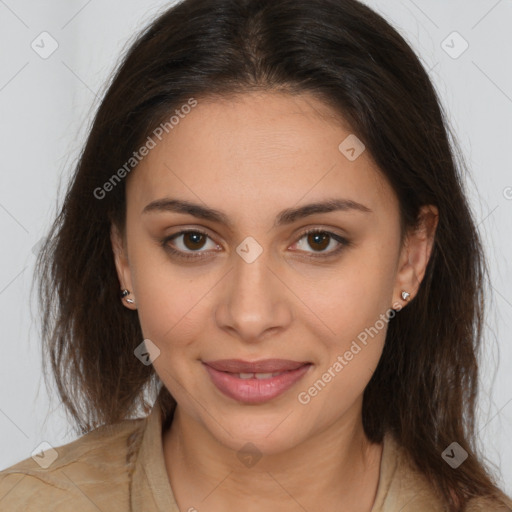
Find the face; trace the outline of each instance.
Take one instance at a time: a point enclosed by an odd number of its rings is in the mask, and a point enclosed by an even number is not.
[[[114,228],[112,238],[120,284],[130,290],[138,313],[145,340],[149,339],[161,351],[152,363],[159,377],[177,401],[181,416],[199,426],[224,445],[236,449],[250,441],[266,454],[277,453],[305,442],[328,429],[360,423],[362,394],[381,357],[389,318],[406,303],[400,296],[402,289],[415,296],[430,253],[430,239],[419,234],[401,247],[397,198],[368,154],[349,139],[342,144],[352,132],[312,95],[292,96],[270,92],[246,94],[236,98],[201,101],[169,131],[126,180],[127,221],[124,239]],[[212,370],[207,363],[229,359],[252,362],[270,359],[293,361],[298,369],[259,379]],[[303,208],[307,205],[338,201],[338,208]],[[197,205],[195,209],[179,208],[179,201]]]

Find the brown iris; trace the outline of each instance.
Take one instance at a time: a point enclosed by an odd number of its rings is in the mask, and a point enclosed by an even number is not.
[[[319,250],[322,250],[326,248],[329,244],[330,237],[331,236],[326,233],[322,233],[318,232],[319,233],[312,233],[308,234],[308,243],[309,243],[311,247],[315,248],[315,244],[320,244]]]
[[[207,237],[201,233],[191,232],[193,233],[183,233],[183,242],[186,247],[191,250],[196,250],[202,248],[202,243],[204,246],[204,239]],[[190,244],[186,243],[190,240]]]

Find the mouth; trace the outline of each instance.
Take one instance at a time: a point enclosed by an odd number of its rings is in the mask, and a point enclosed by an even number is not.
[[[223,360],[207,361],[203,363],[219,371],[238,374],[243,373],[281,373],[287,371],[295,370],[307,364],[312,364],[304,361],[302,362],[292,360],[280,359],[268,359],[250,362],[238,359],[225,359]]]
[[[223,394],[241,403],[252,404],[264,403],[284,393],[300,380],[312,368],[312,363],[275,359],[253,362],[254,363],[238,360],[228,360],[205,362],[203,364],[213,383]]]

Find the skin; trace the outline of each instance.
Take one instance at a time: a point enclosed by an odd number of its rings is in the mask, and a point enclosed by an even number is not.
[[[406,306],[400,292],[407,290],[413,299],[423,278],[432,247],[438,212],[434,206],[424,206],[419,229],[409,232],[404,245],[400,246],[398,200],[366,150],[354,162],[346,158],[337,147],[352,131],[318,99],[306,93],[296,97],[273,91],[243,94],[235,98],[202,100],[149,154],[126,180],[127,222],[124,236],[113,225],[112,242],[121,287],[129,289],[136,304],[124,303],[127,308],[137,309],[144,335],[159,347],[160,354],[153,362],[155,370],[178,403],[170,429],[163,433],[164,459],[172,488],[181,511],[195,509],[210,512],[230,510],[261,511],[338,510],[341,502],[347,511],[370,512],[378,486],[382,446],[370,443],[364,434],[361,417],[363,392],[382,354],[387,322],[329,383],[306,404],[298,402],[298,394],[309,389],[350,347],[357,335],[377,322],[381,314]],[[260,405],[243,404],[225,396],[213,385],[201,362],[229,358],[252,360],[280,358],[314,363],[307,374],[286,393]],[[347,198],[371,208],[370,214],[354,210],[314,214],[284,226],[272,226],[281,209],[300,206],[329,198]],[[181,213],[166,211],[142,212],[147,203],[167,197],[182,199],[224,211],[233,227]],[[206,230],[209,238],[184,235],[166,243],[178,250],[207,257],[189,262],[169,255],[160,240],[186,229]],[[322,243],[302,234],[313,227],[343,236],[352,243],[330,257],[340,245],[333,237]],[[235,250],[248,235],[255,239],[264,252],[249,264]],[[263,457],[249,468],[236,455],[250,441]]]

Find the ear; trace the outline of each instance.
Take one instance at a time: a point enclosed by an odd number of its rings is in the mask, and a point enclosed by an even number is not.
[[[393,305],[395,309],[398,303],[403,307],[405,303],[412,300],[416,295],[425,274],[432,249],[439,218],[438,209],[433,205],[425,205],[421,207],[418,217],[418,224],[407,235],[402,248],[399,260],[397,277],[393,296],[394,300]],[[407,291],[410,295],[406,302],[401,295],[402,291]]]
[[[127,299],[135,299],[132,283],[130,266],[128,260],[125,241],[123,236],[116,225],[112,222],[110,233],[111,242],[114,255],[114,259],[118,277],[120,284],[122,290],[126,289],[130,291],[130,295],[128,295],[124,298],[121,299],[125,307],[133,310],[137,309],[135,304],[127,302]]]

